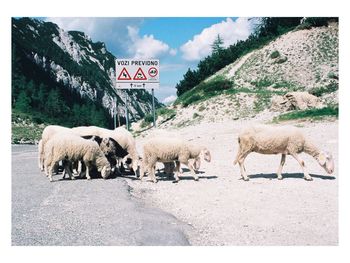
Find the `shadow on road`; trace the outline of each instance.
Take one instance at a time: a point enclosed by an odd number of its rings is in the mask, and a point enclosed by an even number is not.
[[[260,178],[273,179],[277,179],[277,174],[273,173],[271,174],[254,174],[249,176],[250,179]],[[304,175],[303,173],[284,173],[283,175],[282,173],[283,179],[292,178],[299,179],[303,179]],[[309,175],[314,178],[318,178],[324,180],[334,180],[337,178],[333,176],[322,175],[312,174]]]

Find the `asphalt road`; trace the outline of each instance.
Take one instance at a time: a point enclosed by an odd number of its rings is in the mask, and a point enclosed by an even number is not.
[[[127,246],[132,245],[190,245],[184,233],[189,226],[179,221],[171,215],[156,208],[148,207],[130,194],[130,189],[124,179],[119,177],[113,179],[105,180],[98,178],[89,181],[85,179],[71,180],[61,180],[61,175],[54,176],[54,182],[50,183],[48,179],[39,171],[37,163],[37,146],[15,145],[12,148],[12,245],[48,246],[53,245],[63,246],[84,245],[92,246],[107,245]]]

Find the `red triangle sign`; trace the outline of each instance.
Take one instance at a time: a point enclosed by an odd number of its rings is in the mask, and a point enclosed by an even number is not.
[[[133,80],[147,80],[146,76],[140,67],[135,74]]]
[[[120,80],[131,80],[131,78],[128,72],[125,67],[124,67],[120,74],[119,75],[117,79]]]

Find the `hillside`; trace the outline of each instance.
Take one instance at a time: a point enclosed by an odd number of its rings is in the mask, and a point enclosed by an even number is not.
[[[118,111],[121,123],[125,122],[125,114],[124,110],[125,98],[124,91],[114,90],[115,69],[115,56],[108,51],[104,43],[100,42],[93,42],[84,32],[72,31],[65,31],[52,23],[30,18],[13,19],[12,18],[12,109],[16,111],[16,115],[26,118],[35,124],[45,123],[49,124],[60,124],[68,126],[89,125],[97,125],[111,128],[113,126],[112,109],[113,98],[117,98]],[[151,96],[146,90],[133,90],[128,92],[131,98],[128,107],[131,120],[139,119],[151,111]],[[161,104],[156,100],[156,108]],[[19,122],[15,119],[14,123]]]
[[[331,23],[327,26],[315,27],[308,29],[296,29],[284,34],[262,47],[246,54],[206,79],[192,89],[180,95],[171,108],[176,111],[173,119],[163,123],[161,127],[173,127],[178,128],[202,122],[211,122],[254,117],[266,121],[285,119],[311,116],[317,119],[326,116],[338,116],[338,110],[338,30],[338,23]],[[293,104],[299,95],[308,97],[299,105]],[[308,100],[312,100],[311,104]]]

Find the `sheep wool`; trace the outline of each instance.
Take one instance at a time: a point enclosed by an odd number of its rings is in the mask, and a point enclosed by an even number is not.
[[[178,175],[181,162],[182,163],[188,166],[195,180],[199,180],[193,168],[193,165],[189,165],[189,160],[198,158],[201,153],[204,152],[206,153],[205,160],[210,161],[210,154],[206,147],[201,146],[191,143],[179,138],[159,138],[155,137],[150,139],[144,144],[143,149],[143,163],[141,168],[140,177],[141,180],[144,175],[145,171],[149,171],[151,179],[156,182],[154,167],[157,162],[161,162],[166,163],[176,161],[176,164],[175,171],[176,169],[175,178],[177,182],[179,180]]]
[[[95,135],[103,138],[108,137],[113,138],[121,147],[127,151],[129,155],[132,160],[132,167],[135,173],[138,167],[138,156],[136,148],[136,144],[135,140],[130,132],[128,132],[125,128],[119,127],[114,130],[111,130],[94,126],[81,126],[79,127],[72,128],[72,131],[82,136],[91,135]]]
[[[49,178],[52,182],[52,171],[54,166],[61,160],[67,160],[71,162],[82,160],[86,166],[86,175],[87,179],[91,179],[89,172],[91,165],[95,165],[101,174],[103,178],[107,178],[110,173],[110,165],[108,161],[101,150],[96,142],[90,140],[86,140],[77,135],[70,133],[61,132],[56,134],[46,143],[44,151],[45,153],[45,165],[49,173]]]
[[[306,172],[304,162],[298,155],[299,153],[304,152],[315,158],[319,163],[328,173],[332,173],[334,168],[334,164],[332,156],[330,153],[321,151],[308,139],[304,135],[301,130],[292,126],[287,126],[277,127],[265,125],[258,125],[249,127],[240,133],[238,137],[239,149],[234,164],[239,163],[241,171],[241,175],[244,180],[248,181],[249,179],[246,173],[244,165],[244,161],[248,154],[252,152],[255,152],[263,154],[282,154],[281,163],[278,169],[277,174],[278,179],[282,179],[281,173],[285,160],[286,155],[291,155],[297,160],[303,169],[304,173],[304,178],[307,180],[312,180],[311,176]]]

